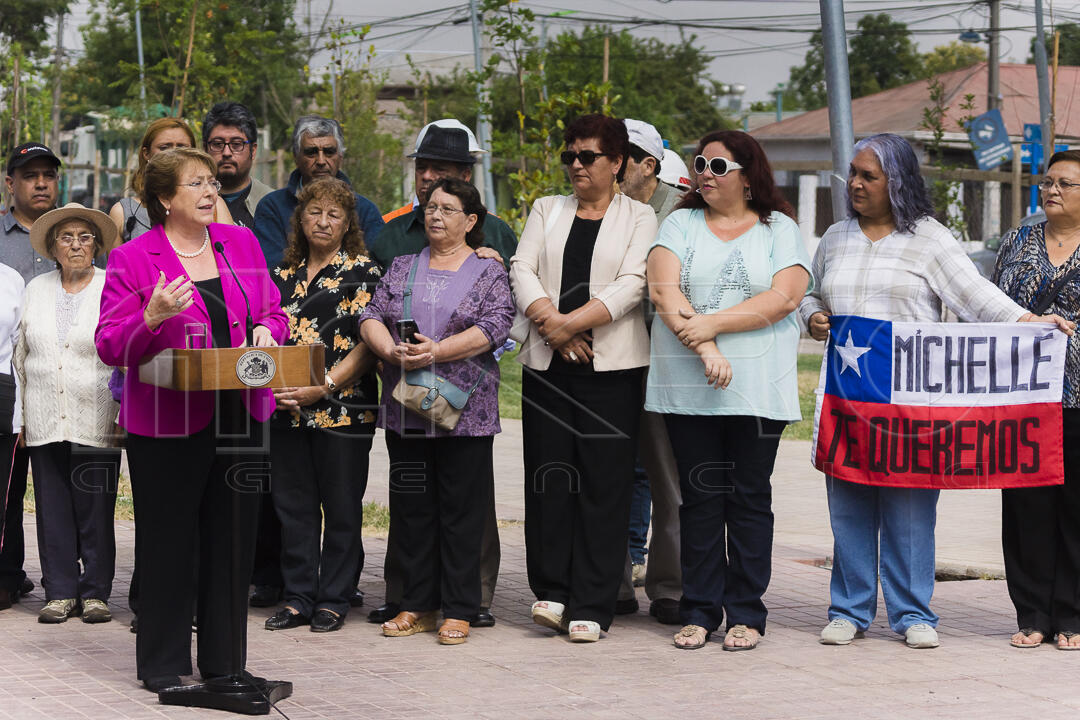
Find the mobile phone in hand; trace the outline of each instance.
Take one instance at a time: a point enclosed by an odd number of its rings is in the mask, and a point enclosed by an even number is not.
[[[415,335],[418,331],[417,323],[412,319],[398,320],[396,325],[399,337],[404,343],[414,344],[416,341]]]

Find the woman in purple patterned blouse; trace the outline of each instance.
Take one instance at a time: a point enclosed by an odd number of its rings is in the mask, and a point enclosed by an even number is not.
[[[403,584],[402,612],[381,627],[385,636],[404,636],[435,629],[435,614],[441,608],[445,621],[438,633],[441,644],[463,644],[480,603],[480,551],[484,516],[493,486],[492,449],[494,434],[500,432],[498,405],[499,369],[492,352],[506,341],[515,312],[506,271],[500,261],[479,258],[472,250],[483,240],[482,226],[487,213],[474,186],[449,177],[434,184],[424,211],[428,246],[418,255],[399,256],[389,267],[359,321],[361,338],[383,361],[380,424],[385,430],[391,469],[390,521],[392,550],[400,560]],[[390,397],[404,371],[428,367],[464,391],[476,387],[453,430],[442,430],[410,411]],[[417,264],[412,287],[411,314],[417,329],[410,343],[400,336],[398,322],[404,319],[404,298],[412,265]]]

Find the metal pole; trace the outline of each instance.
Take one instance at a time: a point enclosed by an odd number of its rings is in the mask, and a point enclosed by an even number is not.
[[[1045,35],[1043,23],[1043,5],[1042,0],[1035,0],[1036,29],[1035,57],[1037,74],[1040,111],[1040,123],[1042,128],[1043,156],[1040,171],[1045,167],[1053,151],[1050,117],[1053,110],[1050,106],[1050,97]],[[1032,168],[1034,174],[1036,168]]]
[[[822,23],[822,37],[825,63],[833,170],[831,181],[833,214],[834,222],[844,218],[846,211],[846,178],[853,155],[854,139],[847,48],[843,4],[842,0],[820,0]]]
[[[1000,107],[1000,76],[999,72],[1000,40],[1000,0],[990,0],[990,19],[988,61],[988,111]]]
[[[776,122],[780,123],[783,119],[783,104],[784,84],[780,83],[774,90]]]
[[[136,0],[134,21],[135,19],[135,26],[137,50],[137,57],[139,69],[140,85],[140,97],[143,107],[144,115],[146,110],[146,88],[144,66],[144,59],[141,26],[141,15],[140,8],[141,0]]]
[[[54,72],[52,100],[50,143],[55,152],[59,152],[61,85],[62,72],[64,13],[59,13],[57,21],[57,34],[54,61]]]
[[[491,168],[491,149],[490,126],[486,112],[482,108],[478,115],[477,129],[478,141],[482,149],[488,150],[482,154],[482,174],[485,203],[489,212],[496,212],[496,203]],[[480,26],[480,18],[476,0],[470,0],[470,9],[474,50],[474,66],[477,73],[481,73],[483,66]],[[478,82],[476,90],[479,103],[483,105],[486,95],[486,90],[482,82]]]

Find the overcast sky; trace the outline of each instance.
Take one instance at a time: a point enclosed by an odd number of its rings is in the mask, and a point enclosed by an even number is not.
[[[713,58],[709,71],[717,81],[746,85],[746,102],[765,99],[777,83],[787,81],[790,66],[803,64],[811,31],[820,27],[819,0],[590,0],[586,3],[569,0],[521,0],[521,4],[542,15],[576,10],[576,14],[547,20],[550,37],[568,29],[580,29],[587,20],[603,20],[642,37],[651,36],[672,44],[696,34],[698,44]],[[376,63],[399,73],[406,65],[406,53],[418,61],[436,60],[445,65],[472,65],[472,38],[469,23],[454,24],[455,20],[467,20],[468,3],[451,0],[411,0],[397,3],[375,0],[298,0],[297,16],[303,31],[309,10],[316,28],[329,9],[330,21],[373,25],[368,38],[376,50]],[[942,0],[845,0],[846,27],[852,31],[862,14],[884,12],[907,24],[922,52],[954,40],[965,29],[985,30],[988,26],[988,10],[985,1],[949,2]],[[1035,24],[1033,0],[1003,1],[1001,62],[1025,62]],[[65,30],[65,45],[77,52],[81,45],[77,27],[88,22],[90,1],[79,0]],[[1043,3],[1049,31],[1052,8],[1056,22],[1080,22],[1080,2],[1047,2]],[[657,26],[656,21],[679,21],[683,26]],[[328,57],[316,58],[316,67]]]

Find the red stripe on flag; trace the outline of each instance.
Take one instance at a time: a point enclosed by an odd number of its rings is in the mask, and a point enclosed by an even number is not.
[[[862,484],[914,488],[963,489],[1016,488],[1063,484],[1062,415],[1061,403],[1039,403],[980,408],[883,404],[852,401],[827,394],[823,397],[814,458],[815,467],[833,477]]]

